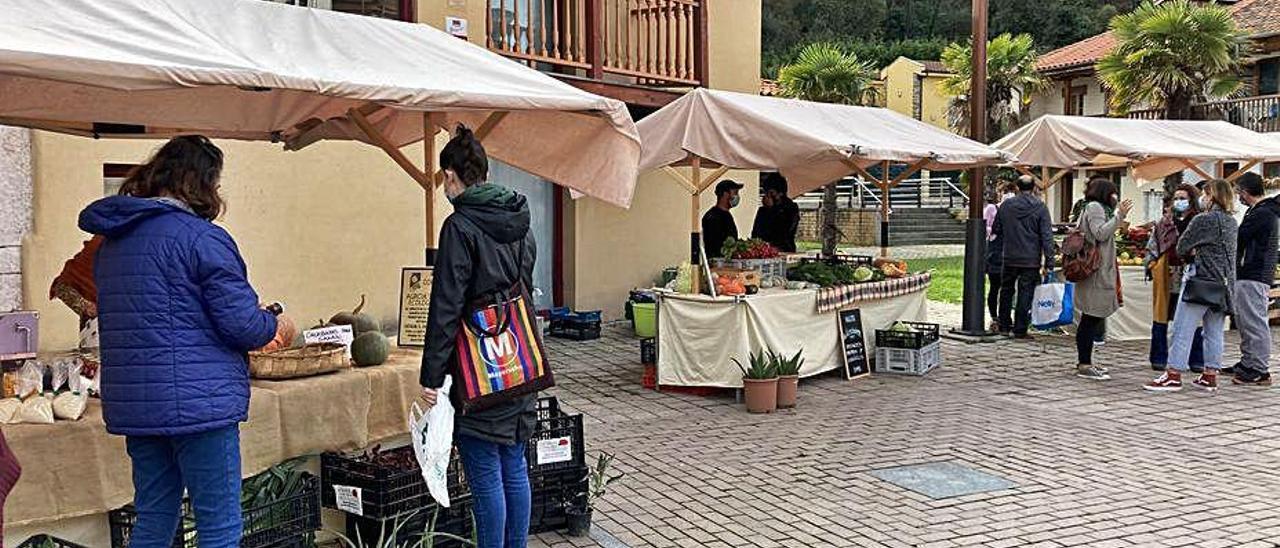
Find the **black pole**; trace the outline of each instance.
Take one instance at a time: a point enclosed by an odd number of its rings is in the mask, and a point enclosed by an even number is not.
[[[966,235],[963,298],[963,316],[961,333],[969,335],[981,335],[986,333],[983,288],[986,239],[985,224],[982,217],[985,168],[977,167],[969,171],[969,214],[966,226]],[[980,142],[987,142],[986,126],[987,112],[986,106],[987,66],[987,26],[988,0],[972,0],[972,75],[969,92],[970,122],[970,138]]]

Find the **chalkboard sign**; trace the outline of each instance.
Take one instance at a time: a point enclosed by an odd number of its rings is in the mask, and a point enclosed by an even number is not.
[[[864,332],[860,309],[840,310],[838,319],[846,377],[851,380],[870,374],[870,366],[867,358]]]

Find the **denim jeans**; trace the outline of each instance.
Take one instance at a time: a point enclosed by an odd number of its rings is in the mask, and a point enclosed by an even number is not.
[[[1185,373],[1189,367],[1195,335],[1201,332],[1203,339],[1203,363],[1206,371],[1221,369],[1224,346],[1224,335],[1225,313],[1212,311],[1205,305],[1184,302],[1180,302],[1174,316],[1171,326],[1172,331],[1168,365],[1171,369]]]
[[[507,446],[468,436],[456,436],[456,442],[473,499],[478,542],[476,548],[526,548],[531,512],[531,494],[525,452],[525,443]]]
[[[238,424],[197,434],[175,436],[130,436],[125,440],[132,462],[137,520],[130,537],[130,548],[169,548],[173,543],[179,522],[184,487],[188,492],[195,515],[198,541],[201,548],[235,548],[239,546],[243,528],[240,502],[241,488],[241,468]]]

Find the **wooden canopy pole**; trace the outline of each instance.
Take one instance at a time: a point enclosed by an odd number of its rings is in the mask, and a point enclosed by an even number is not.
[[[1181,163],[1186,167],[1196,173],[1204,179],[1207,180],[1213,179],[1214,177],[1206,172],[1202,169],[1196,163],[1186,159],[1180,159]]]
[[[702,258],[700,251],[702,240],[699,212],[700,208],[701,158],[692,154],[691,163],[691,178],[695,187],[691,193],[691,211],[690,262],[693,267],[691,274],[692,286],[692,293],[701,293],[701,271],[699,267]]]
[[[1233,182],[1261,162],[1255,159],[1250,161],[1225,178],[1229,182]]]
[[[1223,160],[1218,160],[1215,164],[1215,178],[1224,178],[1225,165]]]
[[[435,185],[431,184],[426,187],[424,194],[425,220],[425,230],[426,266],[433,266],[436,252],[435,215]],[[432,175],[432,179],[435,179],[437,161],[435,137],[438,129],[431,118],[429,113],[423,112],[424,152],[424,166],[425,172]]]
[[[889,226],[890,204],[891,199],[890,194],[889,174],[890,162],[886,160],[882,162],[881,180],[876,183],[880,188],[882,193],[881,208],[881,221],[880,225],[881,241],[881,257],[888,257],[889,237]]]

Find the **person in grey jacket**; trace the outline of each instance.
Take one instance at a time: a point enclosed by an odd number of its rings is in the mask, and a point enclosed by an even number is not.
[[[1203,324],[1204,354],[1204,371],[1191,385],[1210,392],[1218,389],[1217,377],[1222,365],[1225,317],[1231,310],[1230,288],[1234,285],[1236,275],[1237,223],[1232,215],[1234,198],[1230,183],[1216,178],[1206,184],[1200,200],[1204,212],[1194,218],[1178,241],[1177,252],[1188,265],[1184,272],[1183,287],[1183,302],[1179,303],[1172,324],[1172,340],[1168,368],[1163,374],[1144,386],[1145,390],[1166,392],[1182,390],[1182,374],[1187,373],[1192,341],[1198,324]],[[1226,309],[1217,310],[1201,303],[1185,302],[1187,281],[1193,278],[1204,282],[1226,284]]]
[[[1240,333],[1241,361],[1235,369],[1234,384],[1267,386],[1271,384],[1269,365],[1272,341],[1268,318],[1269,292],[1275,279],[1275,271],[1280,250],[1280,206],[1274,199],[1265,199],[1263,179],[1255,173],[1246,173],[1236,181],[1236,187],[1241,203],[1248,208],[1239,228],[1237,259],[1237,280],[1232,291],[1235,323]]]
[[[1033,178],[1023,175],[1017,182],[1019,194],[1003,201],[999,208],[991,233],[1002,241],[1003,257],[998,321],[1000,331],[1019,339],[1029,339],[1028,330],[1030,321],[1033,292],[1043,272],[1052,270],[1054,257],[1054,246],[1052,236],[1052,224],[1047,206],[1035,195],[1035,184]],[[1016,315],[1013,309],[1016,295]]]
[[[1115,236],[1117,229],[1125,220],[1132,207],[1132,200],[1119,201],[1117,186],[1110,179],[1096,178],[1089,182],[1085,192],[1085,204],[1079,217],[1078,228],[1088,242],[1095,245],[1100,259],[1098,269],[1089,277],[1075,284],[1074,308],[1082,314],[1076,335],[1078,357],[1077,376],[1094,380],[1110,380],[1109,372],[1104,368],[1093,364],[1092,355],[1098,333],[1102,328],[1102,322],[1120,307],[1117,285],[1118,273],[1115,245]]]

